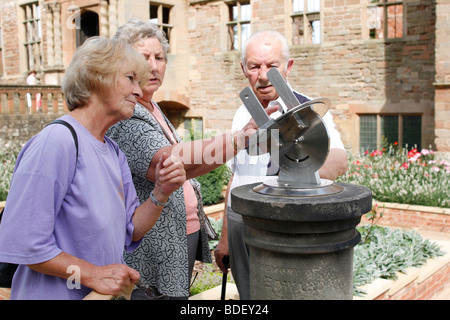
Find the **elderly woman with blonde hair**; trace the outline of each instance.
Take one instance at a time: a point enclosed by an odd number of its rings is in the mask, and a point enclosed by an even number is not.
[[[95,37],[88,40],[78,49],[66,71],[62,86],[64,95],[70,112],[60,118],[70,124],[76,134],[77,147],[69,130],[61,125],[48,125],[25,145],[18,157],[0,229],[0,261],[19,265],[12,282],[11,299],[81,299],[93,290],[101,294],[118,295],[127,287],[139,280],[140,273],[124,264],[123,251],[135,249],[143,236],[153,227],[163,208],[157,204],[166,201],[172,192],[180,187],[186,179],[185,170],[177,158],[165,154],[157,164],[155,187],[149,199],[140,204],[125,156],[115,142],[104,135],[111,125],[132,115],[136,99],[143,95],[138,81],[147,77],[148,70],[142,57],[123,42]]]
[[[171,195],[158,222],[143,239],[138,249],[125,255],[125,262],[141,273],[143,287],[133,292],[132,299],[187,299],[195,261],[212,262],[208,242],[208,219],[204,214],[199,182],[194,178],[205,174],[225,163],[245,147],[245,138],[253,134],[258,128],[253,120],[249,121],[246,126],[232,134],[228,133],[201,140],[182,142],[174,127],[153,99],[154,93],[162,86],[166,71],[169,43],[157,26],[149,22],[133,20],[121,25],[114,37],[130,44],[133,49],[143,55],[148,65],[149,76],[142,87],[143,96],[139,98],[132,117],[116,124],[106,133],[115,140],[127,156],[138,195],[141,200],[146,198],[154,188],[155,176],[155,167],[163,153],[179,155],[186,171],[187,180],[182,187]]]

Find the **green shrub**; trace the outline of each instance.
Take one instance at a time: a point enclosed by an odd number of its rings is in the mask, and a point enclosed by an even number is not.
[[[387,227],[365,225],[357,228],[364,240],[354,247],[353,276],[354,295],[361,296],[366,293],[359,287],[371,282],[378,278],[389,279],[396,280],[398,272],[405,272],[406,269],[412,267],[419,267],[425,264],[428,259],[443,255],[444,253],[436,243],[432,242],[427,239],[423,239],[420,234],[412,230],[394,229]]]
[[[218,203],[219,201],[223,199],[223,188],[228,182],[230,175],[230,171],[228,167],[224,164],[219,167],[205,175],[196,178],[201,185],[201,191],[204,205],[210,205]]]
[[[11,146],[8,144],[0,147],[0,201],[5,201],[10,189],[10,184],[17,156],[21,149],[21,146]]]

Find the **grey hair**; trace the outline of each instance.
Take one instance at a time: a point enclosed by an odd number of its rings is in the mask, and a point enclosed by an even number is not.
[[[164,57],[166,61],[169,48],[169,44],[164,32],[159,29],[158,26],[150,22],[146,22],[138,20],[130,20],[123,25],[119,27],[115,35],[114,34],[114,39],[118,40],[122,40],[126,42],[132,46],[141,40],[144,40],[148,38],[154,38],[158,39],[162,46],[164,53]]]
[[[245,69],[246,61],[246,57],[247,47],[253,42],[257,41],[261,41],[261,38],[270,38],[275,39],[281,42],[282,54],[286,62],[290,59],[289,45],[287,40],[284,35],[277,31],[271,30],[265,30],[256,32],[249,37],[244,44],[242,49],[242,53],[241,62]]]

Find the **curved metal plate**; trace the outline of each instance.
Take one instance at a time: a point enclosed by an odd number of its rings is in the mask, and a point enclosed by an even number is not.
[[[321,184],[318,186],[304,184],[298,183],[297,185],[293,184],[285,185],[281,183],[277,180],[272,180],[266,181],[261,184],[254,187],[253,190],[254,191],[261,194],[277,196],[286,197],[307,197],[322,196],[336,194],[341,192],[345,189],[329,180],[321,179]]]
[[[305,170],[312,172],[317,171],[323,164],[328,156],[329,146],[329,135],[326,127],[320,116],[309,107],[299,108],[293,109],[281,117],[275,120],[279,127],[279,135],[283,145],[279,148],[280,158],[280,169],[287,171],[295,175]]]

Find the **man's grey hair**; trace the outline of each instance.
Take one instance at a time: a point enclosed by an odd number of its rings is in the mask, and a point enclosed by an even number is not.
[[[264,31],[259,31],[251,35],[246,41],[243,46],[242,50],[242,54],[241,61],[243,66],[246,67],[246,57],[247,47],[253,42],[258,41],[262,41],[266,38],[274,38],[281,42],[283,57],[287,63],[290,57],[289,46],[288,42],[284,35],[277,31],[271,30],[262,30]]]
[[[115,35],[114,34],[114,39],[118,40],[122,40],[126,42],[132,46],[138,42],[145,39],[150,38],[155,38],[159,40],[161,44],[164,51],[164,55],[166,62],[169,48],[169,44],[164,32],[159,29],[157,25],[150,22],[146,22],[138,20],[130,20],[123,25],[119,27]]]

